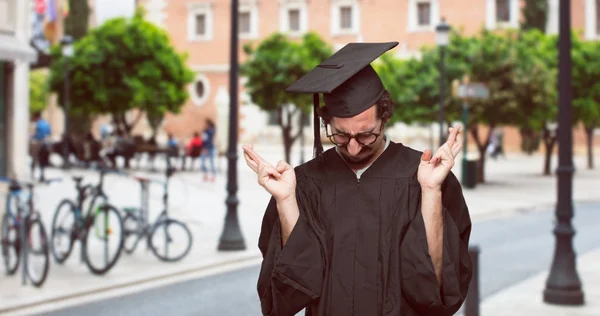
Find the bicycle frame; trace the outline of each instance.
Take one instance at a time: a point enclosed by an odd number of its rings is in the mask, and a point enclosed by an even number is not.
[[[147,250],[150,248],[150,239],[149,237],[151,233],[159,224],[168,219],[168,189],[169,179],[174,172],[174,168],[168,168],[166,174],[166,181],[143,179],[138,179],[141,187],[141,206],[138,210],[139,212],[139,216],[135,216],[138,224],[141,229],[135,232],[137,238],[133,246],[134,250],[136,248],[138,243],[142,238],[146,237]],[[149,211],[149,201],[150,197],[149,190],[149,186],[150,182],[159,183],[163,185],[163,210],[152,224],[150,224],[148,215]]]
[[[26,253],[27,241],[27,223],[32,220],[36,219],[40,215],[35,211],[34,204],[34,185],[29,183],[25,185],[28,189],[24,190],[21,185],[12,180],[9,189],[9,193],[6,200],[6,212],[9,216],[12,223],[17,229],[19,241],[18,254],[21,258],[22,285],[26,285],[28,276],[26,267],[28,265]],[[17,209],[15,215],[12,209],[11,204],[13,198],[16,199],[16,205]]]

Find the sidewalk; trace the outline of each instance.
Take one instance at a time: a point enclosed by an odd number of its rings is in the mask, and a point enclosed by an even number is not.
[[[480,311],[482,316],[502,316],[506,315],[519,316],[585,316],[600,315],[600,247],[599,249],[588,253],[578,258],[577,268],[583,287],[585,305],[572,307],[560,305],[554,305],[543,302],[543,292],[545,287],[545,283],[549,272],[546,271],[520,283],[504,290],[483,301]]]
[[[240,150],[238,158],[238,211],[240,227],[248,250],[237,252],[218,252],[217,247],[222,230],[226,211],[227,161],[221,157],[220,165],[223,171],[214,183],[204,183],[199,173],[187,173],[176,174],[171,183],[170,189],[171,215],[188,223],[193,234],[194,242],[190,255],[180,262],[170,264],[161,262],[139,245],[132,257],[123,253],[116,266],[105,276],[93,276],[84,264],[79,263],[78,243],[66,265],[51,264],[48,279],[41,289],[20,285],[20,275],[8,277],[4,275],[4,267],[0,265],[0,313],[37,304],[140,283],[146,280],[162,278],[229,262],[260,257],[257,244],[262,218],[269,196],[257,183],[255,175],[245,164]],[[487,160],[486,171],[487,183],[472,190],[463,190],[474,222],[492,217],[551,208],[555,206],[556,188],[556,176],[542,177],[543,156],[509,155],[508,159]],[[75,196],[73,182],[68,180],[38,189],[36,201],[49,232],[55,207],[62,198]],[[576,203],[600,200],[597,190],[600,185],[600,169],[590,171],[583,168],[585,162],[584,157],[578,157],[574,160],[578,170],[574,177],[574,199]],[[137,205],[140,197],[138,184],[133,180],[110,174],[105,180],[105,188],[111,202],[119,207]],[[256,145],[255,149],[273,164],[283,157],[283,150],[280,146]],[[150,219],[154,218],[160,212],[162,187],[152,184]],[[88,171],[71,171],[70,174],[84,176],[84,182],[96,182],[98,177],[96,173]],[[62,170],[49,170],[47,177],[63,176]],[[292,154],[292,164],[296,163],[299,154],[296,149]],[[452,170],[460,179],[460,162]],[[311,148],[306,146],[305,157],[311,157]],[[163,178],[161,174],[151,174],[150,177]],[[553,171],[556,167],[557,161],[554,156]]]

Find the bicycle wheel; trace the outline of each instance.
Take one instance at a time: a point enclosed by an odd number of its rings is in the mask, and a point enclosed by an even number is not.
[[[86,264],[92,273],[100,275],[104,274],[110,270],[118,260],[123,248],[123,223],[122,218],[119,212],[114,206],[106,204],[99,207],[89,214],[86,223],[86,230],[84,238],[84,252]]]
[[[191,233],[187,225],[179,221],[169,218],[158,223],[154,228],[150,235],[150,246],[155,256],[163,261],[170,262],[178,261],[187,255],[191,248],[193,242]]]
[[[19,239],[19,231],[18,227],[13,224],[9,213],[8,212],[4,214],[2,219],[1,234],[1,250],[6,273],[8,275],[13,275],[16,271],[20,262]]]
[[[47,240],[47,235],[43,224],[39,218],[28,220],[26,235],[26,247],[24,247],[25,255],[26,270],[30,280],[36,287],[40,287],[45,281],[48,274],[50,257]]]
[[[130,213],[127,213],[123,220],[124,234],[124,238],[123,249],[125,253],[130,254],[134,252],[136,248],[138,243],[142,236],[142,232],[140,231],[141,227],[140,227],[138,218],[134,215]]]
[[[64,200],[59,203],[54,215],[51,228],[51,251],[54,258],[57,263],[62,264],[71,254],[76,235],[75,229],[77,220],[75,212],[76,206],[71,200]]]

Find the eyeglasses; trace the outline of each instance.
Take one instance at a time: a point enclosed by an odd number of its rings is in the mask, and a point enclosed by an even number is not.
[[[365,146],[373,144],[381,134],[385,124],[382,123],[379,130],[379,133],[367,132],[359,133],[355,135],[351,135],[346,133],[341,133],[329,134],[329,129],[326,128],[326,133],[329,140],[337,146],[344,146],[349,144],[350,140],[354,138],[358,143]]]

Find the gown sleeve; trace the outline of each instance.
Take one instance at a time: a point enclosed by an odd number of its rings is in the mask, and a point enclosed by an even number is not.
[[[453,173],[450,173],[442,187],[442,195],[444,230],[443,240],[442,287],[440,288],[429,253],[423,218],[420,211],[420,203],[415,217],[408,227],[405,236],[401,243],[402,269],[402,287],[404,297],[412,308],[420,315],[434,315],[438,316],[451,315],[457,312],[466,297],[472,273],[472,267],[468,247],[471,229],[471,222],[468,209],[463,196],[460,184]]]
[[[298,179],[297,197],[300,213],[298,221],[294,227],[284,247],[281,244],[280,224],[275,199],[271,198],[264,216],[259,241],[259,248],[263,257],[258,283],[258,291],[263,315],[275,315],[279,316],[294,315],[308,305],[312,301],[320,297],[326,263],[321,239],[315,229],[315,212],[318,206],[315,195],[301,188],[301,183]]]

